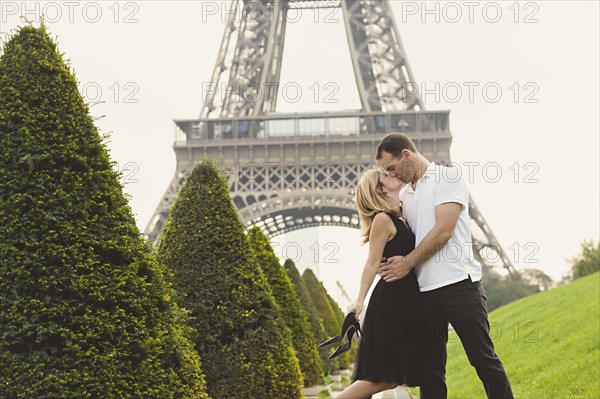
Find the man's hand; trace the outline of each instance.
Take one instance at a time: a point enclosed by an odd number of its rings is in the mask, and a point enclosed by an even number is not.
[[[404,256],[393,256],[384,261],[383,258],[379,268],[378,273],[386,282],[390,282],[398,280],[406,276],[410,272],[411,268],[406,260]]]

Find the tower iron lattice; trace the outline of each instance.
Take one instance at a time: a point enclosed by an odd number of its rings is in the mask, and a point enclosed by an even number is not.
[[[194,119],[175,120],[175,142],[173,146],[177,162],[175,174],[144,232],[146,238],[156,244],[175,198],[189,171],[207,156],[218,161],[220,169],[226,174],[231,196],[241,219],[246,226],[258,225],[271,236],[307,227],[332,225],[359,228],[358,218],[354,202],[354,190],[361,174],[373,166],[377,143],[389,132],[402,132],[410,136],[426,159],[440,163],[450,163],[451,134],[449,124],[449,111],[428,111],[422,103],[388,0],[305,1],[301,0],[232,0],[215,66],[199,117]],[[275,113],[285,38],[288,10],[315,7],[340,8],[362,109],[350,112],[302,113]],[[502,267],[512,274],[517,272],[471,197],[468,205],[473,235],[473,256],[485,267]]]

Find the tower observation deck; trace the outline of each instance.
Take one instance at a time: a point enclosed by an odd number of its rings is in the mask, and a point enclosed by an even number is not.
[[[425,110],[403,48],[388,0],[299,1],[231,0],[229,15],[208,92],[198,118],[175,120],[175,141],[173,147],[177,160],[175,173],[144,232],[146,238],[156,244],[178,191],[195,164],[209,155],[226,175],[232,199],[242,221],[248,227],[258,225],[271,236],[314,226],[338,226],[359,228],[358,216],[354,202],[354,190],[362,173],[373,167],[377,144],[389,132],[402,132],[410,136],[421,153],[429,160],[445,164],[450,162],[451,135],[448,110],[435,111]],[[288,9],[316,7],[340,8],[362,109],[352,111],[305,113],[275,113]],[[471,197],[469,211],[473,234],[473,254],[485,267],[504,267],[510,273],[517,273]]]

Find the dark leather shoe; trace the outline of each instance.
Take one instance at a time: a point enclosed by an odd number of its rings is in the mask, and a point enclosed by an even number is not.
[[[354,326],[357,322],[355,314],[351,312],[346,315],[342,328],[341,335],[335,336],[321,343],[318,347],[318,349],[323,349],[341,345],[344,337],[347,333],[348,329],[352,326]]]

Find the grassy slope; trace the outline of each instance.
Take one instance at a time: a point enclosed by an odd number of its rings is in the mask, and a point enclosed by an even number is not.
[[[566,285],[524,298],[495,310],[489,316],[492,337],[496,351],[504,364],[516,398],[600,398],[600,273],[595,273]],[[485,398],[484,389],[474,369],[469,364],[459,339],[453,332],[449,337],[448,350],[447,379],[450,398]],[[411,393],[418,394],[418,388]]]

